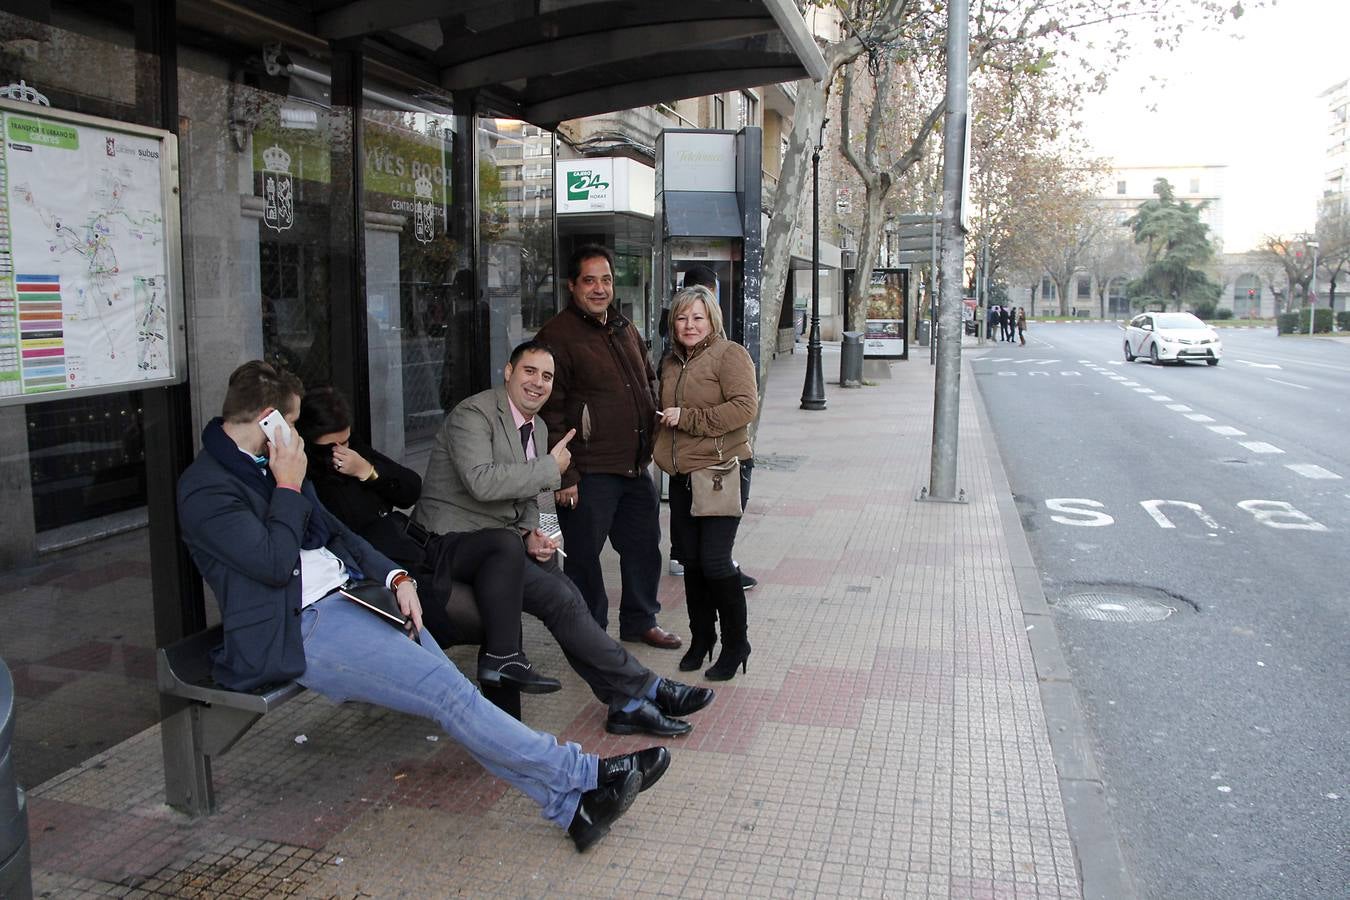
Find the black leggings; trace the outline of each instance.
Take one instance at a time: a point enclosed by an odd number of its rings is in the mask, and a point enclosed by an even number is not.
[[[669,487],[670,525],[672,556],[688,567],[696,567],[707,577],[716,579],[737,575],[737,570],[733,560],[734,542],[740,521],[740,517],[728,516],[694,517],[691,512],[692,498],[689,475],[670,475]],[[751,468],[743,465],[741,469],[741,492],[743,509],[748,498]]]
[[[444,604],[448,601],[452,580],[471,584],[483,627],[482,650],[495,655],[507,655],[521,650],[521,615],[524,569],[528,559],[519,533],[509,529],[488,529],[479,531],[435,536],[428,542],[426,562],[431,574],[431,590],[424,595],[431,599],[428,626],[434,634],[449,624],[444,612]]]

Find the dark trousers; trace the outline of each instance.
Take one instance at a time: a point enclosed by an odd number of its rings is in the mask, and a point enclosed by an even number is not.
[[[731,577],[738,574],[733,561],[734,542],[740,521],[740,517],[728,516],[694,517],[691,512],[692,496],[689,475],[671,475],[669,485],[670,524],[672,555],[687,567],[698,568],[703,576],[712,579]],[[741,492],[743,509],[749,493],[751,468],[743,465],[741,469]]]
[[[531,567],[518,534],[510,529],[486,529],[480,531],[439,535],[428,541],[422,565],[411,570],[416,577],[430,580],[423,588],[432,597],[439,598],[439,603],[429,603],[426,624],[439,641],[450,629],[443,607],[450,594],[452,580],[472,584],[483,630],[482,651],[502,656],[521,651],[520,624],[522,585],[525,571]]]
[[[660,606],[657,597],[662,561],[660,545],[659,500],[653,481],[645,469],[636,477],[607,474],[582,474],[578,487],[578,507],[558,509],[559,523],[564,533],[565,571],[581,593],[592,616],[602,629],[608,625],[608,602],[599,556],[607,538],[619,556],[622,588],[619,615],[620,637],[637,637],[655,625]]]
[[[587,684],[598,699],[613,709],[621,707],[631,699],[643,697],[657,676],[635,659],[593,619],[580,592],[559,567],[556,557],[545,563],[531,562],[525,569],[523,609],[543,622],[563,651],[570,665]]]

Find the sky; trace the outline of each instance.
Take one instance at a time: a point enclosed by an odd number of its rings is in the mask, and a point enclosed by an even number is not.
[[[1254,248],[1264,235],[1309,231],[1313,226],[1325,170],[1328,118],[1326,101],[1318,96],[1333,84],[1350,77],[1350,54],[1343,49],[1350,36],[1350,0],[1282,0],[1274,7],[1249,9],[1243,17],[1216,33],[1189,32],[1176,51],[1143,51],[1124,61],[1111,77],[1107,91],[1090,99],[1085,110],[1084,135],[1096,153],[1123,165],[1226,164],[1224,199],[1224,250],[1232,253]]]

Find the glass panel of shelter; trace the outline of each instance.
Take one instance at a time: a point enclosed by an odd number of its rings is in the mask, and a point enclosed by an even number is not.
[[[513,346],[534,336],[556,310],[553,262],[554,248],[552,181],[553,177],[553,133],[514,119],[484,117],[478,120],[479,262],[479,301],[475,312],[490,343],[487,360],[492,383],[501,383],[503,367]]]
[[[393,88],[379,88],[367,94],[363,116],[366,288],[372,444],[395,460],[429,443],[448,409],[471,390],[475,331],[471,248],[460,219],[453,215],[455,154],[462,151],[448,99],[431,108],[419,108],[410,97],[403,101]]]
[[[0,475],[7,485],[0,535],[0,655],[15,675],[16,707],[13,758],[20,784],[34,786],[157,721],[158,705],[151,668],[148,674],[138,662],[153,658],[153,624],[149,600],[150,566],[144,523],[145,485],[142,391],[120,391],[99,395],[0,408]],[[95,12],[56,2],[37,5],[44,22],[0,11],[0,85],[23,84],[41,94],[50,107],[141,125],[158,125],[161,113],[156,59],[134,50],[130,4],[108,2]]]

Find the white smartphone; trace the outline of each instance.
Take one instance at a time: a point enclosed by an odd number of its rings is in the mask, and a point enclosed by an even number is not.
[[[269,409],[258,422],[259,426],[272,444],[289,446],[291,442],[291,430],[282,413],[274,409]]]

